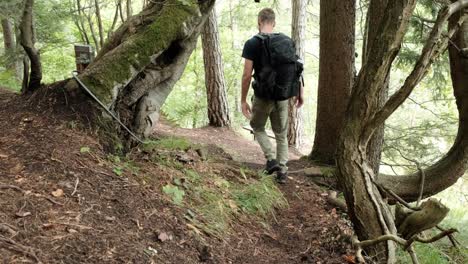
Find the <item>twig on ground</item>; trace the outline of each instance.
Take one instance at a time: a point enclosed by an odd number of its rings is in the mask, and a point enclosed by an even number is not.
[[[36,261],[36,263],[42,263],[35,253],[36,249],[22,245],[9,238],[4,237],[0,235],[0,247],[2,247],[8,250],[23,254],[24,255]]]
[[[56,205],[62,206],[65,204],[56,201],[53,199],[49,197],[41,195],[41,197]]]
[[[74,227],[77,228],[84,230],[92,230],[93,228],[93,227],[81,225],[79,224],[68,223],[58,222],[48,222],[51,224],[61,225]]]
[[[75,184],[74,189],[71,195],[72,196],[76,193],[79,182],[79,178],[77,176]]]
[[[26,193],[24,192],[26,191],[21,188],[17,186],[13,185],[0,185],[0,190],[5,189],[12,189],[19,192]]]

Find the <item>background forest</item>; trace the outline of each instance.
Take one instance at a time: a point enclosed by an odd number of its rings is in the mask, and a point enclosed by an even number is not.
[[[380,171],[389,174],[401,174],[418,170],[410,157],[418,160],[421,167],[427,167],[446,153],[454,141],[456,135],[458,120],[455,102],[452,92],[448,61],[448,56],[443,55],[435,62],[426,78],[418,86],[410,97],[385,123],[385,138]],[[71,72],[76,69],[73,45],[89,43],[98,51],[107,37],[128,17],[139,12],[146,1],[140,0],[37,0],[34,7],[36,48],[40,51],[43,70],[43,83],[50,83],[71,77]],[[248,123],[240,111],[240,84],[244,60],[240,57],[245,40],[257,33],[256,18],[259,8],[273,6],[277,14],[277,31],[291,35],[292,6],[290,0],[264,1],[259,4],[249,1],[224,0],[216,2],[216,11],[228,102],[232,129],[250,138],[250,134],[241,128]],[[184,72],[162,109],[165,119],[185,128],[199,128],[208,124],[206,91],[202,44],[199,40]],[[303,143],[298,150],[307,155],[313,144],[317,106],[317,88],[319,69],[319,0],[309,0],[307,6],[305,45],[305,103],[303,109]],[[391,72],[390,93],[399,87],[420,53],[423,43],[437,14],[438,8],[434,1],[420,0],[411,22],[410,29],[405,36],[404,44],[396,62],[395,70]],[[462,245],[468,245],[468,181],[466,173],[455,185],[436,196],[449,206],[451,210],[443,225],[459,228],[459,239]],[[5,46],[0,46],[0,86],[17,91],[21,89],[23,51],[17,42],[13,54]],[[448,251],[449,243],[441,242],[434,245],[417,246],[422,263],[461,263],[468,259],[466,246],[461,255]],[[10,24],[14,35],[22,12],[22,0],[7,0],[0,3],[3,33],[0,37],[3,44],[6,33],[6,24]],[[356,22],[356,72],[360,69],[363,40],[368,1],[362,0],[357,3]]]

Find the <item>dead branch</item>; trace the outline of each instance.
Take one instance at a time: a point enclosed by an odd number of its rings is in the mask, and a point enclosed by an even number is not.
[[[36,261],[36,263],[42,263],[36,254],[37,250],[27,246],[20,244],[9,238],[4,237],[0,235],[0,247],[2,247],[8,250],[15,252],[20,253]]]
[[[453,228],[446,230],[432,237],[427,239],[419,237],[418,235],[415,240],[421,243],[432,243],[441,239],[446,236],[448,236],[459,231],[456,229]]]
[[[0,190],[5,189],[12,189],[19,192],[25,193],[25,191],[19,187],[14,185],[0,185]]]
[[[451,242],[453,246],[453,247],[458,248],[458,245],[460,245],[460,242],[456,240],[456,238],[452,235],[454,234],[448,234],[448,237]],[[447,230],[441,227],[442,226],[437,225],[436,228],[441,231],[445,231]]]

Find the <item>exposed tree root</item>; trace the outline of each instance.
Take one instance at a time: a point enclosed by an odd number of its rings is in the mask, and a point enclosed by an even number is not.
[[[37,250],[30,247],[25,246],[16,242],[13,240],[9,238],[4,237],[0,235],[0,247],[2,247],[8,250],[15,252],[20,253],[32,259],[38,263],[42,263],[36,254]]]
[[[353,245],[356,249],[356,257],[359,263],[365,263],[365,259],[362,255],[362,249],[369,246],[386,241],[391,240],[397,243],[403,247],[403,249],[409,253],[411,257],[414,264],[418,264],[419,262],[417,256],[412,247],[415,241],[422,243],[432,243],[436,241],[457,231],[456,229],[449,229],[438,234],[430,238],[426,239],[421,237],[417,235],[412,236],[411,238],[407,240],[400,237],[396,235],[389,234],[381,236],[377,238],[371,240],[359,241],[357,237],[353,235],[352,242]]]

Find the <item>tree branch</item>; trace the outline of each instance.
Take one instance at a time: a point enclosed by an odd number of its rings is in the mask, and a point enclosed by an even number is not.
[[[388,117],[403,103],[413,90],[414,88],[425,76],[429,67],[434,59],[436,57],[446,49],[448,45],[448,39],[452,37],[459,27],[455,27],[449,31],[446,38],[442,40],[440,39],[443,33],[443,28],[446,21],[456,12],[468,6],[468,0],[460,0],[447,6],[442,10],[440,12],[428,39],[418,60],[409,76],[406,79],[402,87],[392,95],[385,105],[380,109],[368,123],[364,129],[363,138],[365,140],[369,140],[377,127],[385,122]],[[458,25],[460,25],[465,20],[467,16],[461,16]]]

